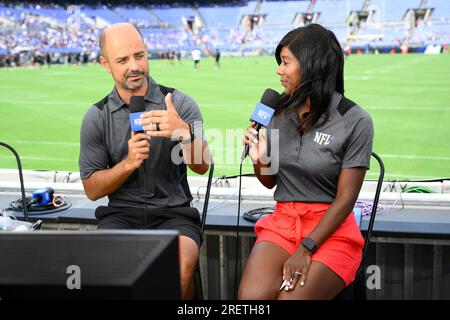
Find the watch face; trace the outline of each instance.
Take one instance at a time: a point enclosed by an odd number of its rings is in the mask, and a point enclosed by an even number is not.
[[[316,250],[317,246],[315,242],[311,239],[309,238],[305,238],[302,242],[306,249],[307,248],[309,251],[314,252]]]

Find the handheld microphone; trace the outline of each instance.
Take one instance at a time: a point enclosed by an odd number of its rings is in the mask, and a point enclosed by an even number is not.
[[[267,127],[278,105],[278,102],[280,98],[280,94],[273,89],[267,88],[264,92],[260,102],[256,106],[250,120],[256,122],[254,128],[258,133],[262,126]],[[241,158],[242,162],[248,155],[250,146],[246,144]]]
[[[144,131],[143,127],[141,123],[141,117],[140,119],[141,114],[143,114],[145,110],[145,101],[144,96],[132,96],[130,100],[130,104],[129,108],[130,112],[129,118],[130,117],[131,130],[136,133],[143,133]]]
[[[131,130],[135,133],[145,133],[142,125],[140,116],[144,113],[145,109],[145,100],[144,96],[131,96],[129,109],[130,113],[129,117],[130,117]],[[146,175],[146,170],[145,159],[139,169],[139,170],[143,169],[143,178],[144,200],[144,212],[146,212],[147,206],[147,199],[146,192],[147,188]],[[147,216],[145,216],[145,221],[147,221]]]

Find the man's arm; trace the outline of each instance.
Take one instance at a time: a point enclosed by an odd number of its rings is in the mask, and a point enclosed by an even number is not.
[[[184,144],[181,144],[182,148],[184,161],[193,172],[203,175],[208,171],[210,162],[210,156],[209,149],[206,143],[199,138],[195,138],[193,142]]]
[[[93,172],[90,177],[82,180],[83,185],[85,193],[90,200],[95,201],[116,191],[128,178],[132,174],[133,170],[127,165],[127,161],[123,160],[111,169],[106,169]]]
[[[97,200],[118,190],[134,171],[142,165],[143,161],[149,158],[150,146],[147,135],[142,133],[136,134],[132,133],[132,137],[128,142],[128,154],[126,158],[110,169],[99,170],[95,171],[87,178],[82,180],[83,186],[86,194],[89,199],[93,201]]]

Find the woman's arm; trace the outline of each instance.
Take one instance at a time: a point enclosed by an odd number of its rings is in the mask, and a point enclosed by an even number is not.
[[[334,202],[330,206],[318,225],[309,235],[309,238],[315,241],[319,247],[328,237],[332,235],[337,228],[341,225],[348,215],[353,209],[355,203],[358,197],[367,169],[363,167],[358,167],[356,168],[349,168],[341,169],[338,181],[337,190],[337,194]]]
[[[258,179],[266,188],[271,189],[275,186],[276,186],[276,175],[262,174],[262,170],[266,169],[267,171],[270,170],[271,164],[262,164],[258,159],[257,163],[254,163],[253,166],[255,174]]]

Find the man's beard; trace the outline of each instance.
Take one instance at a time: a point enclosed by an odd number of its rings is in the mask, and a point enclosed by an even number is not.
[[[134,91],[141,88],[142,86],[146,84],[148,76],[148,72],[143,71],[140,71],[136,72],[132,72],[126,75],[125,79],[123,79],[118,83],[125,89]],[[143,75],[143,77],[137,81],[127,81],[129,77],[134,75]]]

